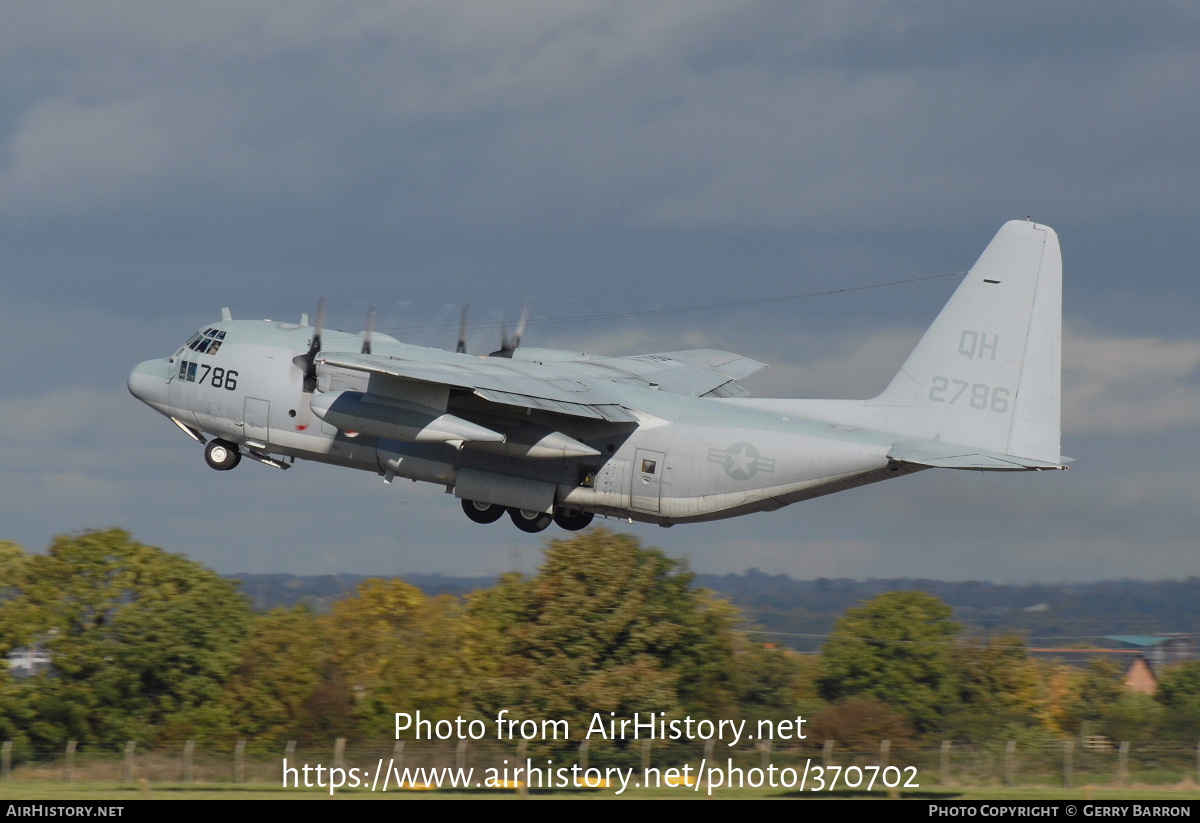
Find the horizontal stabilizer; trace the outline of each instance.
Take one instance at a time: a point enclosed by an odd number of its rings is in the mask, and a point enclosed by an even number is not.
[[[1066,470],[1065,465],[985,451],[978,449],[934,442],[896,443],[887,455],[890,460],[929,467],[985,471],[1027,471]]]

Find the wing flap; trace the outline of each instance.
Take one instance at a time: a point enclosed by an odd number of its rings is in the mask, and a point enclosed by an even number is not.
[[[704,393],[702,396],[706,397],[723,398],[735,398],[748,396],[750,392],[738,382],[731,380]]]

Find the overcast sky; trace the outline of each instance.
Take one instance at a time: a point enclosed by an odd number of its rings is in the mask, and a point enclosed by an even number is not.
[[[864,398],[879,392],[954,288],[956,278],[734,308],[558,325],[536,321],[797,295],[965,271],[1004,221],[1030,215],[1061,233],[1065,263],[1064,452],[1078,460],[1071,472],[1032,475],[931,472],[731,521],[677,527],[621,526],[707,573],[758,569],[800,577],[920,577],[1027,582],[1200,575],[1200,338],[1196,227],[1200,217],[1200,12],[1193,2],[802,2],[201,2],[11,2],[0,5],[0,344],[5,355],[0,390],[0,536],[40,551],[55,534],[114,525],[222,571],[482,574],[537,566],[543,537],[470,523],[442,490],[309,463],[284,473],[248,462],[229,474],[208,470],[198,446],[125,391],[126,374],[137,361],[167,355],[227,305],[237,317],[297,318],[328,294],[332,326],[359,330],[367,305],[379,305],[381,324],[406,341],[452,348],[459,304],[473,304],[472,351],[495,348],[498,320],[532,308],[527,344],[619,354],[716,346],[772,364],[749,382],[757,395]]]

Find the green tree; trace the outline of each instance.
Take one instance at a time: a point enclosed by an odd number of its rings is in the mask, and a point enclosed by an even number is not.
[[[213,710],[224,682],[236,666],[249,619],[249,606],[234,584],[186,558],[134,542],[125,531],[113,530],[57,538],[47,554],[16,557],[9,550],[1,562],[21,569],[17,581],[9,583],[0,606],[0,634],[6,647],[39,643],[52,655],[52,670],[17,685],[15,701],[27,722],[27,733],[34,742],[59,743],[66,738],[112,746],[129,739],[150,741],[171,723],[195,723]]]
[[[906,748],[914,743],[914,732],[909,720],[884,702],[869,696],[855,696],[829,705],[817,712],[812,719],[808,733],[813,740],[835,740],[842,748],[860,752],[878,751],[881,740],[889,740],[893,748]]]
[[[1163,727],[1171,737],[1180,740],[1195,741],[1200,739],[1200,661],[1191,661],[1167,668],[1162,674],[1154,697],[1164,708]]]
[[[468,705],[460,602],[449,596],[431,598],[402,580],[371,579],[358,586],[355,596],[338,601],[323,621],[330,648],[333,684],[348,691],[345,697],[352,702],[363,736],[378,737],[394,734],[394,713],[421,710],[424,718],[452,718]]]
[[[510,574],[495,587],[472,596],[468,609],[474,627],[473,652],[477,706],[490,715],[505,707],[515,716],[536,719],[566,719],[576,733],[587,728],[594,711],[628,718],[635,712],[725,712],[734,710],[734,623],[738,618],[733,608],[695,588],[685,565],[656,550],[642,548],[635,538],[597,529],[570,538],[550,541],[539,573],[529,580]]]
[[[348,734],[349,701],[341,718],[344,723],[331,734],[321,734],[329,729],[313,729],[312,706],[328,677],[328,641],[324,623],[304,605],[290,609],[278,609],[254,616],[249,636],[243,647],[239,664],[225,686],[221,702],[229,716],[229,733],[240,739],[249,739],[261,747],[275,747],[287,740],[307,740],[317,735],[323,742],[338,734]],[[321,723],[335,718],[326,716],[319,719]]]
[[[982,741],[1000,734],[1011,734],[1014,728],[1042,726],[1046,712],[1046,673],[1044,667],[1029,657],[1024,640],[1014,636],[1004,636],[984,642],[970,642],[955,646],[951,651],[956,696],[945,730],[958,740]]]
[[[1108,708],[1100,726],[1101,733],[1115,741],[1127,741],[1134,745],[1142,745],[1155,743],[1160,732],[1160,725],[1166,713],[1163,706],[1148,695],[1135,692],[1123,692]]]
[[[819,686],[823,697],[835,701],[857,696],[873,697],[891,706],[909,719],[921,733],[940,728],[948,708],[955,706],[956,699],[951,647],[960,627],[952,619],[952,610],[939,599],[923,592],[886,592],[857,608],[851,609],[838,621],[822,653],[823,671]]]
[[[736,648],[733,682],[736,690],[736,701],[740,714],[751,720],[784,718],[799,714],[809,717],[825,705],[817,695],[816,682],[820,673],[820,659],[812,655],[800,655],[790,649],[750,642],[748,638],[743,637]]]
[[[1059,666],[1050,677],[1050,718],[1052,727],[1065,734],[1074,735],[1097,732],[1113,706],[1124,692],[1121,676],[1121,667],[1111,659],[1093,658],[1085,667]]]

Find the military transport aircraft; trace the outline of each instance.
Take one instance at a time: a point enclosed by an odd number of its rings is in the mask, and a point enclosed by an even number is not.
[[[752,399],[738,381],[765,365],[726,351],[698,350],[618,357],[519,346],[515,339],[487,358],[411,345],[367,329],[362,335],[324,330],[320,309],[315,325],[231,319],[230,312],[196,332],[172,357],[141,362],[129,375],[129,391],[204,446],[205,460],[216,470],[232,470],[243,457],[283,470],[299,458],[377,472],[389,483],[396,477],[438,484],[459,498],[466,516],[478,523],[492,523],[507,513],[518,529],[538,533],[553,521],[566,530],[582,529],[598,514],[668,526],[773,510],[795,502],[931,468],[991,471],[1035,471],[1066,468],[1060,449],[1061,258],[1057,234],[1046,226],[1028,220],[1005,223],[883,393],[868,400]]]

